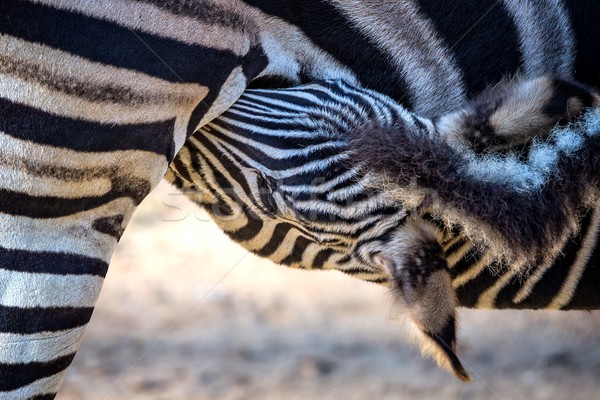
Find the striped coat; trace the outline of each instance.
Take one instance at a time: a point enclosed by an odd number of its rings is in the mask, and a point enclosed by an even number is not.
[[[386,94],[427,118],[450,110],[491,83],[518,72],[530,76],[552,72],[599,87],[596,30],[600,6],[597,2],[492,0],[448,2],[426,0],[376,1],[269,1],[239,0],[153,1],[107,0],[90,2],[74,0],[43,0],[32,2],[11,0],[0,3],[0,284],[0,397],[10,399],[52,399],[75,352],[96,300],[113,251],[135,207],[158,182],[189,135],[230,107],[252,80],[278,75],[293,83],[330,78],[361,84]]]

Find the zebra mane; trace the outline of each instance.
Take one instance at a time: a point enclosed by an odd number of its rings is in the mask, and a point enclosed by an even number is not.
[[[374,186],[381,187],[392,197],[404,203],[419,207],[431,206],[434,214],[452,226],[461,226],[474,242],[487,246],[511,265],[530,266],[542,257],[544,253],[558,246],[561,240],[577,231],[579,218],[597,197],[597,175],[600,159],[596,156],[600,150],[600,110],[593,109],[575,123],[563,128],[555,128],[548,139],[534,141],[525,158],[515,153],[478,155],[458,145],[450,144],[443,138],[401,124],[387,125],[374,122],[367,123],[349,132],[348,138],[352,164],[360,167],[368,174]]]

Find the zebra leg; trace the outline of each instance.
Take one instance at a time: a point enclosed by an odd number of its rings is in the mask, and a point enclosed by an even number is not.
[[[502,83],[490,88],[459,110],[439,118],[438,130],[451,141],[457,141],[468,146],[479,153],[487,151],[501,151],[512,147],[521,146],[534,137],[546,137],[556,124],[570,122],[580,117],[585,108],[600,106],[600,97],[590,88],[577,82],[548,75],[533,79],[519,79]]]
[[[4,134],[0,134],[0,253],[0,398],[8,400],[50,399],[54,397],[77,350],[99,294],[111,255],[134,209],[159,181],[167,167],[165,155],[138,150],[120,150],[101,152],[87,152],[46,145]]]
[[[438,363],[463,381],[468,381],[470,378],[456,355],[456,323],[455,310],[457,302],[443,251],[436,236],[436,228],[432,224],[420,219],[413,219],[391,234],[389,239],[373,256],[373,262],[388,271],[391,277],[392,292],[399,310],[407,323],[410,336],[419,343],[423,353],[431,355]]]

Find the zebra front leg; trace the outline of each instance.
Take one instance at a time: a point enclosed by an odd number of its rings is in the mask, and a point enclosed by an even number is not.
[[[563,79],[551,75],[547,75],[533,79],[517,79],[499,84],[488,89],[472,101],[457,111],[441,117],[437,123],[438,131],[451,142],[457,142],[467,146],[479,153],[494,151],[499,151],[524,145],[533,137],[546,137],[556,125],[576,120],[586,108],[599,107],[600,97],[590,88],[575,81]]]
[[[117,150],[109,152],[88,152],[50,146],[2,134],[0,138],[0,151],[2,155],[0,189],[0,398],[8,400],[50,399],[54,397],[77,350],[99,294],[114,249],[135,208],[161,178],[167,166],[165,155],[137,150]]]
[[[398,311],[407,324],[409,335],[420,345],[422,352],[432,356],[440,366],[448,370],[461,380],[466,381],[471,380],[456,354],[456,321],[455,310],[457,303],[456,297],[442,249],[437,239],[435,226],[420,219],[414,219],[407,222],[391,234],[380,248],[375,250],[372,257],[374,263],[386,269],[391,277],[391,288]]]

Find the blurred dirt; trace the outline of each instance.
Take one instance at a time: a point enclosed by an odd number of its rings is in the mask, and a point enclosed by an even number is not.
[[[57,400],[124,399],[198,400],[203,399],[548,399],[600,399],[600,313],[460,310],[459,353],[475,381],[464,384],[438,368],[430,359],[422,359],[418,350],[405,342],[398,322],[388,317],[391,302],[384,289],[334,272],[290,270],[260,259],[231,243],[200,210],[185,200],[165,182],[138,209],[114,256],[101,297],[81,348],[58,395]]]

